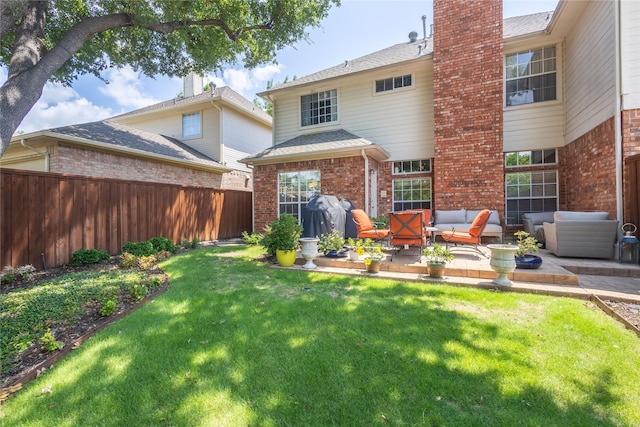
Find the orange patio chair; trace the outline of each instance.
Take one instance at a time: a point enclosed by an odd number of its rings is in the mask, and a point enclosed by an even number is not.
[[[483,256],[488,258],[488,256],[479,249],[478,246],[481,242],[481,236],[488,222],[491,212],[489,209],[485,209],[480,211],[471,224],[468,232],[460,232],[455,230],[455,228],[451,231],[443,231],[441,235],[443,239],[446,243],[446,247],[449,248],[449,244],[453,243],[457,246],[458,243],[466,245],[472,246],[472,249]]]
[[[422,251],[427,241],[425,229],[426,226],[423,220],[423,212],[412,211],[402,212],[390,213],[391,244],[393,248],[391,259],[392,262],[395,254],[404,248],[410,246],[419,246],[419,261],[422,256]]]
[[[368,215],[361,209],[353,209],[351,212],[352,216],[357,228],[357,237],[361,239],[369,238],[375,240],[388,239],[390,234],[390,229],[378,229],[376,225],[372,223]]]

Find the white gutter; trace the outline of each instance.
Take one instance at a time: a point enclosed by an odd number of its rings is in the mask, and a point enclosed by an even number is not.
[[[25,140],[23,137],[20,141],[21,145],[26,148],[40,155],[44,155],[45,165],[45,172],[50,172],[50,156],[48,152],[49,151],[42,152],[38,150],[31,146],[27,145]]]
[[[623,95],[622,80],[622,69],[621,65],[622,57],[621,50],[622,46],[621,39],[621,1],[615,1],[615,20],[614,24],[615,38],[615,94],[614,136],[616,163],[615,182],[616,180],[616,216],[619,221],[624,222],[623,197],[623,155],[622,132],[621,114],[622,110],[621,101]]]
[[[364,209],[367,214],[369,214],[369,163],[368,158],[364,149],[361,149],[361,154],[364,160],[364,185],[365,183],[364,190],[365,196],[364,205],[365,203]]]

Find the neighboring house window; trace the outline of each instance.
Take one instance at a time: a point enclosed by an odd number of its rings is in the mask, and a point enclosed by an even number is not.
[[[411,179],[399,179],[393,180],[393,211],[401,211],[409,209],[431,209],[431,178],[413,178]]]
[[[424,173],[431,172],[431,163],[430,159],[421,159],[423,160],[398,161],[393,163],[393,174],[401,174],[420,173]]]
[[[375,82],[375,92],[378,93],[406,87],[412,86],[412,77],[411,73],[406,75],[393,77],[385,79],[377,80]]]
[[[337,89],[324,91],[313,94],[301,96],[301,126],[306,126],[322,124],[323,123],[334,122],[338,120],[337,97]]]
[[[195,112],[197,113],[183,114],[182,119],[183,137],[186,138],[198,137],[201,136],[201,116],[200,112]]]
[[[511,224],[522,224],[522,214],[532,212],[556,211],[558,206],[558,177],[557,170],[541,170],[537,171],[510,172],[505,174],[506,190],[506,216]],[[505,165],[512,170],[517,170],[518,167],[529,167],[537,165],[557,164],[556,155],[556,150],[536,150],[505,153]]]
[[[505,76],[506,106],[512,106],[552,100],[556,100],[556,49],[554,45],[542,48],[509,54],[505,58]]]
[[[310,170],[312,171],[284,172],[278,174],[278,190],[279,214],[288,213],[293,215],[300,220],[302,210],[306,205],[309,199],[314,196],[320,194],[320,170]]]

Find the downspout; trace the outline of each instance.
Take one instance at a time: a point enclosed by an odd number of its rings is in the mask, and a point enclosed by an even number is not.
[[[615,53],[616,57],[615,64],[615,97],[614,134],[616,162],[616,216],[619,221],[624,222],[623,194],[623,155],[622,132],[622,125],[621,121],[622,107],[621,102],[623,94],[622,81],[622,70],[621,63],[622,59],[621,48],[621,1],[616,1],[615,3]]]
[[[364,194],[365,199],[364,202],[365,204],[364,209],[367,214],[370,214],[369,207],[369,161],[364,149],[361,149],[361,154],[364,160]]]
[[[48,151],[42,152],[26,144],[25,139],[21,139],[21,144],[23,147],[35,152],[36,153],[44,156],[45,164],[45,172],[50,172],[50,157]]]

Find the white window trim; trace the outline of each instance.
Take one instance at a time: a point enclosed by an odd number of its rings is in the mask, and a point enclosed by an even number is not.
[[[512,48],[503,52],[503,59],[502,68],[503,76],[502,80],[503,86],[502,92],[503,98],[503,110],[510,110],[544,107],[563,103],[563,80],[564,76],[563,69],[563,57],[564,53],[562,49],[562,43],[551,43],[533,46],[521,46],[517,48]],[[527,50],[543,49],[552,46],[556,48],[556,99],[552,100],[542,101],[525,104],[507,106],[506,85],[507,80],[506,73],[506,56]]]
[[[421,174],[432,173],[432,165],[433,163],[431,159],[427,158],[426,159],[396,160],[392,161],[392,175],[396,176],[409,175],[414,175]],[[407,172],[395,172],[395,168],[394,165],[395,163],[417,161],[415,160],[422,161],[428,161],[429,163],[429,169],[425,171]]]
[[[202,138],[203,134],[203,116],[202,111],[195,111],[191,112],[182,114],[181,118],[182,134],[182,138],[185,140],[195,139]],[[198,114],[199,118],[199,132],[197,135],[193,135],[185,136],[184,131],[184,120],[185,116],[193,116]]]
[[[551,150],[551,147],[546,149],[538,149],[524,150],[510,151],[503,153],[503,161],[505,169],[510,170],[521,168],[542,168],[548,166],[558,166],[558,150],[554,147],[556,161],[551,163],[547,163],[524,165],[506,165],[506,154],[512,153],[523,152],[530,151],[528,152]]]
[[[391,206],[394,211],[396,202],[429,202],[433,209],[433,181],[431,177],[407,177],[405,178],[398,178],[392,180],[392,186],[391,190],[392,196],[392,202]],[[395,198],[395,181],[400,181],[403,180],[426,180],[430,183],[429,187],[430,189],[429,200],[407,200],[397,201]]]
[[[376,92],[376,82],[379,80],[384,80],[390,77],[382,78],[378,78],[373,80],[372,85],[372,96],[379,96],[391,94],[401,92],[415,90],[416,84],[415,77],[415,73],[405,73],[399,76],[395,75],[390,78],[401,77],[407,75],[411,75],[412,83],[410,86],[404,86],[400,88],[395,88],[386,91]]]
[[[306,93],[302,93],[297,96],[297,122],[298,130],[305,130],[338,125],[340,124],[341,111],[340,106],[340,90],[337,86],[329,89],[320,89]],[[328,122],[311,125],[303,126],[302,123],[302,107],[301,105],[303,96],[315,94],[322,92],[330,91],[332,90],[336,90],[336,101],[338,109],[337,116],[337,120],[335,121]]]

